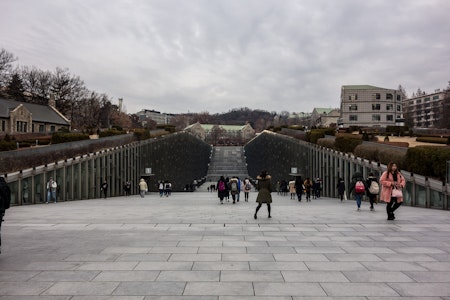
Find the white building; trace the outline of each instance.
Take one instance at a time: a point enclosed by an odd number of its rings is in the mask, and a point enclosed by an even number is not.
[[[403,125],[402,104],[402,94],[399,90],[383,88],[367,85],[346,85],[341,87],[341,95],[340,118],[338,126],[347,128],[351,126],[368,127],[379,127],[383,128],[390,126]]]
[[[445,91],[436,90],[434,93],[422,95],[407,99],[404,100],[403,105],[405,119],[408,125],[417,128],[439,128],[441,124],[440,124],[443,117],[443,101],[445,97]]]
[[[170,118],[174,115],[170,114],[162,113],[158,111],[152,110],[142,109],[142,110],[136,113],[136,114],[139,118],[139,120],[143,126],[145,126],[146,120],[150,119],[154,121],[159,125],[161,124],[166,125],[170,123]]]

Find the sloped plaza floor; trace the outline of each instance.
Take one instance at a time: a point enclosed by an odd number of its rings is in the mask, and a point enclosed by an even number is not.
[[[102,300],[107,299],[198,299],[202,300],[261,299],[348,299],[359,300],[424,299],[429,300],[450,299],[450,212],[402,206],[397,212],[395,221],[386,221],[385,205],[377,204],[375,213],[370,211],[366,203],[358,213],[354,200],[341,203],[338,199],[322,198],[308,202],[292,200],[287,196],[273,195],[272,218],[268,220],[266,206],[261,207],[257,221],[253,217],[256,193],[250,193],[250,202],[243,202],[243,193],[239,203],[226,202],[221,206],[215,193],[195,192],[191,193],[175,193],[168,198],[152,193],[143,198],[136,196],[14,207],[8,210],[2,228],[2,253],[0,257],[0,299]]]

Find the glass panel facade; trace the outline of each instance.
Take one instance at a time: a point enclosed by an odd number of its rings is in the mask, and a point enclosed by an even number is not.
[[[425,207],[426,205],[426,191],[425,187],[418,185],[416,185],[415,193],[416,197],[416,206]]]
[[[435,208],[442,208],[443,206],[443,199],[444,195],[437,191],[430,189],[430,207]]]
[[[22,198],[22,204],[31,204],[33,203],[32,194],[32,177],[30,177],[22,179],[22,188],[21,192]]]
[[[44,180],[44,174],[38,174],[34,176],[34,188],[35,192],[34,199],[34,203],[44,203],[46,199],[46,184]]]

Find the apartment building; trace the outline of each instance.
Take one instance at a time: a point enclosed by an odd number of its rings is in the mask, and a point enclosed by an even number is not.
[[[399,90],[384,88],[368,85],[343,85],[341,89],[340,118],[338,122],[339,127],[347,128],[351,126],[370,127],[375,127],[384,128],[388,126],[404,125],[404,121],[402,113],[402,94]]]
[[[404,113],[405,121],[407,125],[415,128],[440,128],[443,115],[443,101],[445,97],[445,91],[436,90],[434,93],[421,95],[406,99],[404,99],[403,104]]]
[[[136,114],[139,118],[139,120],[144,127],[146,124],[147,119],[150,119],[154,121],[158,124],[162,124],[166,125],[170,123],[170,120],[172,116],[173,118],[173,114],[162,113],[158,111],[145,109],[142,109],[142,110],[136,113]]]

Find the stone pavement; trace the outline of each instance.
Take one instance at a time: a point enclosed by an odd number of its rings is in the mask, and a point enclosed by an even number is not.
[[[324,198],[305,203],[274,194],[273,219],[268,219],[266,207],[262,206],[257,220],[253,220],[256,192],[250,193],[250,202],[227,203],[220,205],[215,193],[196,192],[192,193],[174,193],[169,199],[152,193],[144,198],[136,196],[14,207],[8,210],[2,228],[3,249],[0,258],[0,300],[9,299],[95,300],[106,299],[198,299],[202,300],[261,299],[353,299],[380,300],[403,299],[450,299],[450,212],[401,206],[394,221],[386,221],[385,205],[377,204],[375,213],[368,210],[368,203],[363,203],[363,210],[358,212],[354,201],[341,202],[336,199]]]

